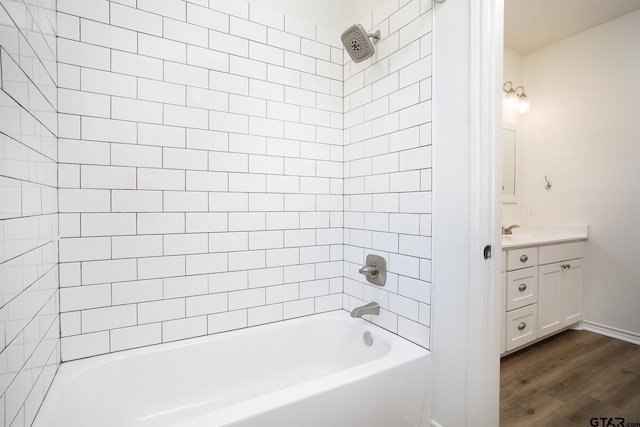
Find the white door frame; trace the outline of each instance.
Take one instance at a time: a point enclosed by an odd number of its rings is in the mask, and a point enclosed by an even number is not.
[[[434,5],[433,56],[433,246],[432,348],[434,363],[432,425],[445,427],[472,426],[496,427],[499,419],[500,257],[500,168],[495,167],[499,156],[496,146],[500,121],[503,41],[503,0],[448,0]],[[493,247],[493,258],[485,261],[482,254],[486,244]]]

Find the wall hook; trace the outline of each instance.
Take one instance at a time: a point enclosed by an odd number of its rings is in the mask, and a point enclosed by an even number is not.
[[[545,188],[546,190],[550,190],[552,186],[550,182],[548,180],[546,175],[545,178],[546,184]]]

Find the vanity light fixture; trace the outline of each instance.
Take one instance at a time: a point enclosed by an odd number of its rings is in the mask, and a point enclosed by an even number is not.
[[[530,109],[530,103],[521,85],[519,88],[522,88],[522,93],[518,95],[519,100],[516,109],[519,113],[527,113]],[[517,89],[516,87],[516,93],[517,91],[518,87]]]
[[[514,90],[513,85],[511,81],[507,81],[503,86],[503,91],[505,92],[504,99],[504,106],[512,111],[518,104],[518,96]],[[507,85],[509,86],[507,90]]]
[[[519,113],[525,113],[529,111],[530,107],[530,103],[528,99],[524,90],[523,86],[519,86],[514,89],[511,81],[507,81],[503,86],[503,91],[505,92],[504,99],[504,105],[507,109],[516,111]]]

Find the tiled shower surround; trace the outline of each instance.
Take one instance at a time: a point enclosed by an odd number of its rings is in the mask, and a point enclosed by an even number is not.
[[[211,7],[181,0],[138,0],[136,8],[113,2],[58,1],[59,19],[60,121],[59,164],[62,360],[66,360],[246,327],[341,308],[343,285],[343,51],[316,40],[315,26],[286,30],[284,16],[236,1],[211,2]]]
[[[52,237],[58,234],[57,195],[57,121],[55,1],[8,1],[2,0],[0,11],[0,283],[0,425],[30,425],[36,413],[60,363],[59,351],[58,260],[57,242]]]
[[[352,63],[340,43],[339,34],[258,4],[220,0],[57,0],[0,0],[2,80],[1,189],[16,205],[1,204],[2,257],[1,261],[3,365],[0,387],[4,425],[29,425],[59,362],[251,326],[378,301],[383,310],[370,320],[428,349],[430,340],[431,176],[431,0],[390,0],[358,21],[367,29],[383,33],[373,58],[359,64]],[[371,286],[358,271],[369,252],[385,256],[389,272],[385,288]],[[15,306],[21,312],[19,323],[10,316]],[[59,261],[55,240],[59,233]]]
[[[386,8],[372,13],[368,19],[361,22],[366,28],[381,29],[382,38],[376,47],[375,63],[371,60],[358,64],[348,61],[345,66],[344,99],[344,196],[344,255],[345,267],[344,290],[347,310],[372,300],[378,302],[382,309],[380,315],[371,317],[373,322],[427,348],[430,342],[431,222],[431,34],[432,10],[430,1],[413,0],[396,6],[395,1],[385,2]],[[389,272],[384,288],[369,285],[358,272],[368,253],[380,254],[387,260]]]

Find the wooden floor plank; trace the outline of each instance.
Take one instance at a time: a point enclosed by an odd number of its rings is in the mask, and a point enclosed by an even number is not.
[[[589,426],[592,418],[616,416],[611,407],[606,403],[581,394],[578,394],[560,407],[544,417],[540,420],[538,425],[543,426],[555,427],[578,426]]]
[[[608,402],[615,407],[629,412],[626,408],[633,408],[633,402],[637,402],[640,395],[640,347],[628,347],[625,349],[620,350],[617,362],[613,363],[609,363],[599,372],[594,377],[593,385],[589,389],[585,390],[585,393],[596,399]],[[640,417],[640,403],[634,407],[637,409],[636,415]]]
[[[548,395],[533,388],[518,395],[514,395],[513,398],[501,402],[500,411],[500,420],[509,420],[509,424],[505,424],[501,421],[501,425],[524,427],[539,425],[539,420],[546,417],[550,414],[564,405],[564,403]]]
[[[640,346],[586,331],[569,330],[505,357],[501,360],[500,425],[506,427],[551,426],[589,426],[592,417],[623,417],[627,423],[640,423]]]

